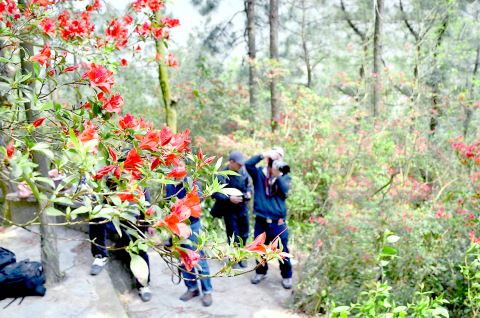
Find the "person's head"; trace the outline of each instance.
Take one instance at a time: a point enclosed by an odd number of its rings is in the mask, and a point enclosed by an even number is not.
[[[243,155],[240,151],[232,151],[229,156],[228,168],[233,171],[237,172],[241,169],[245,162],[245,159]]]
[[[283,148],[279,147],[280,146],[276,146],[272,148],[271,151],[272,154],[276,154],[278,156],[273,160],[283,160],[284,158],[284,152]]]

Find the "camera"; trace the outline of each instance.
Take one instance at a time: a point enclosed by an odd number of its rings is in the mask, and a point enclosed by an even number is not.
[[[276,160],[272,162],[272,167],[277,169],[284,174],[286,174],[290,173],[290,166],[285,162],[281,160]]]

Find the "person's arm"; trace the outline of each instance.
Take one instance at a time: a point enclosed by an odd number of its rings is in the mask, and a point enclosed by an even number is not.
[[[245,162],[245,167],[248,173],[252,178],[253,183],[256,183],[257,181],[258,175],[258,171],[256,166],[260,161],[264,159],[264,156],[260,154],[252,157]]]
[[[286,199],[288,196],[289,191],[291,187],[291,177],[288,175],[283,175],[279,177],[278,177],[276,181],[277,186],[278,190],[278,195],[284,199]]]
[[[245,182],[246,192],[250,194],[250,198],[253,193],[253,186],[252,181],[250,177],[246,171],[247,170],[243,170],[244,178],[245,178]]]

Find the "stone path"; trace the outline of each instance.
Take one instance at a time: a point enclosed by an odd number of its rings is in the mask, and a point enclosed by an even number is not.
[[[60,260],[67,277],[61,284],[47,290],[45,297],[26,297],[19,306],[18,300],[5,309],[1,309],[11,300],[0,301],[0,317],[116,317],[148,318],[159,317],[247,317],[264,318],[300,317],[289,310],[287,306],[291,292],[282,288],[280,284],[281,280],[277,264],[271,263],[268,277],[258,285],[252,285],[249,280],[251,273],[232,278],[214,278],[213,283],[214,289],[212,306],[207,308],[203,307],[199,297],[185,303],[177,299],[185,290],[183,283],[176,285],[172,284],[170,272],[158,255],[151,253],[151,284],[153,295],[151,302],[143,303],[135,292],[122,285],[126,274],[118,271],[113,262],[108,270],[95,277],[89,276],[89,268],[92,260],[89,249],[89,243],[81,240],[87,236],[83,233],[68,229],[58,229],[58,237],[72,240],[59,240]],[[8,228],[0,231],[0,245],[16,252],[18,261],[24,259],[39,260],[40,256],[38,236],[22,229]],[[213,270],[219,267],[217,263],[209,263]]]

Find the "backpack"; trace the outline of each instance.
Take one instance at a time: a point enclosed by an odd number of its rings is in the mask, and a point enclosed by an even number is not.
[[[16,258],[14,253],[7,249],[0,247],[0,270],[1,270],[8,265],[9,265],[16,262]]]
[[[44,285],[45,281],[45,277],[42,265],[38,262],[31,262],[27,260],[25,260],[8,265],[0,271],[0,299],[30,296],[44,296],[46,291]]]

